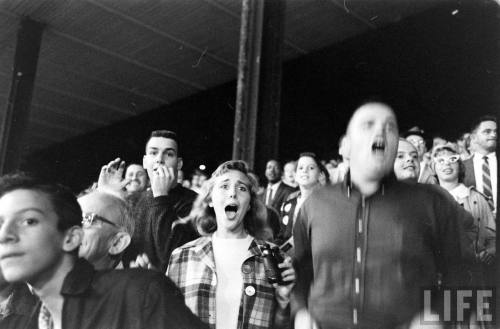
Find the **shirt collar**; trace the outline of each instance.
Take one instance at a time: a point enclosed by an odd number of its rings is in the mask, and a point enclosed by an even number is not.
[[[278,182],[273,184],[269,183],[268,186],[270,188],[274,191],[276,191],[281,183],[281,180],[279,181]]]
[[[491,152],[485,156],[489,157],[488,158],[488,161],[496,160],[496,152]],[[480,160],[482,160],[483,159],[485,155],[475,152],[474,157]]]
[[[453,189],[449,191],[452,196],[456,199],[461,199],[465,198],[469,196],[470,192],[469,188],[468,188],[463,184],[459,184],[458,186]]]

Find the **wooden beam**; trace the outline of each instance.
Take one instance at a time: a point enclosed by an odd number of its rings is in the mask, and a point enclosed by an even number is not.
[[[225,6],[218,2],[213,0],[202,0],[207,3],[224,12],[228,15],[234,18],[239,20],[240,19],[240,15],[225,7]],[[295,50],[297,52],[303,55],[309,53],[304,49],[303,49],[299,46],[288,39],[284,37],[284,44]]]
[[[242,0],[242,8],[240,38],[238,66],[237,91],[232,155],[233,159],[240,159],[246,161],[253,168],[255,152],[255,142],[257,118],[260,68],[260,62],[264,8],[264,0]]]
[[[283,44],[284,34],[285,0],[276,0],[268,1],[266,0],[264,10],[264,30],[262,43],[261,60],[261,70],[259,92],[259,105],[257,125],[255,168],[256,172],[263,173],[266,163],[270,159],[279,159],[279,153],[280,113],[281,97],[282,64],[284,49]]]
[[[37,65],[44,25],[25,17],[21,22],[17,37],[16,52],[15,50],[11,87],[7,104],[7,108],[0,124],[0,174],[10,172],[18,168],[20,163],[20,156],[26,128],[29,119],[31,99],[33,94],[34,84],[37,69]]]

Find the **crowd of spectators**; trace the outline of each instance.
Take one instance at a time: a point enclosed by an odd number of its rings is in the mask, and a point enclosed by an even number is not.
[[[436,135],[427,146],[429,136],[418,126],[400,133],[395,113],[388,104],[373,101],[364,103],[355,110],[338,145],[339,158],[325,161],[312,152],[304,152],[282,166],[278,159],[269,159],[261,179],[241,159],[224,162],[210,175],[198,168],[188,179],[182,170],[184,162],[176,133],[168,130],[154,130],[145,145],[142,165],[117,158],[102,166],[93,185],[76,195],[66,187],[19,172],[0,177],[0,328],[180,328],[259,329],[272,328],[321,329],[348,328],[418,328],[423,310],[421,302],[422,290],[427,287],[455,287],[486,288],[495,286],[497,183],[497,120],[492,116],[481,117],[455,142]],[[456,328],[494,327],[472,306]],[[435,323],[433,327],[444,328],[445,323]]]

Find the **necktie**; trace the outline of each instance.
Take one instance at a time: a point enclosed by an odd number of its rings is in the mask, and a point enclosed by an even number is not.
[[[482,170],[483,188],[483,192],[488,198],[492,198],[493,194],[492,193],[492,189],[490,171],[488,160],[488,156],[484,156],[483,159]]]
[[[272,193],[273,191],[270,185],[269,187],[268,185],[267,192],[266,206],[270,206],[271,205],[272,197]]]
[[[42,304],[40,310],[38,318],[38,328],[41,329],[53,329],[53,321],[51,315],[49,311],[45,306],[46,305]]]

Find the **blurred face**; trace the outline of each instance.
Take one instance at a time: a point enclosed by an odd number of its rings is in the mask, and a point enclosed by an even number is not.
[[[240,235],[244,230],[243,220],[246,214],[249,211],[251,198],[250,189],[251,184],[246,175],[239,171],[235,170],[230,170],[215,179],[211,196],[212,200],[212,205],[216,215],[217,227],[217,231],[222,231]]]
[[[478,151],[482,151],[488,153],[495,151],[496,146],[497,132],[497,126],[496,122],[492,121],[485,121],[480,124],[476,130],[471,136],[473,142]]]
[[[127,167],[127,169],[125,174],[125,178],[132,180],[126,186],[126,190],[129,192],[138,192],[146,190],[147,186],[147,181],[148,179],[146,170],[142,166],[133,164]]]
[[[297,165],[296,178],[297,183],[302,187],[310,188],[318,184],[320,175],[320,170],[313,158],[306,156],[299,158]]]
[[[407,141],[401,141],[400,139],[398,147],[396,158],[394,164],[394,171],[396,176],[398,180],[411,180],[416,182],[418,180],[420,168],[420,163],[418,159],[418,153],[416,149],[412,144]]]
[[[459,155],[455,153],[448,150],[444,150],[437,153],[433,160],[435,164],[435,171],[440,183],[443,182],[453,182],[458,183],[459,169]]]
[[[10,282],[27,282],[34,285],[51,279],[62,261],[65,253],[63,246],[65,235],[57,229],[58,218],[48,197],[43,193],[34,190],[18,189],[7,193],[0,198],[0,267],[6,280]]]
[[[153,172],[157,169],[159,165],[164,165],[175,169],[174,172],[177,176],[177,171],[179,162],[178,153],[177,143],[172,139],[161,137],[151,137],[146,146],[146,153],[143,158],[143,167],[147,170],[150,180],[153,176]]]
[[[422,159],[423,156],[426,151],[426,148],[425,141],[421,136],[417,135],[409,135],[406,139],[416,148],[419,156],[419,159]]]
[[[273,184],[277,182],[281,179],[281,170],[279,165],[277,161],[273,160],[270,160],[266,165],[265,175],[268,181],[268,182]]]
[[[294,184],[295,186],[295,175],[296,167],[294,163],[286,163],[284,167],[284,181],[288,184],[293,186]]]
[[[87,220],[83,222],[83,229],[84,233],[82,243],[79,249],[79,257],[84,258],[94,265],[101,261],[106,259],[110,256],[108,252],[111,246],[116,233],[120,231],[120,214],[115,205],[98,193],[91,193],[78,199],[84,215],[97,214],[91,222]]]
[[[397,149],[398,141],[398,130],[396,118],[393,112],[388,106],[378,103],[369,103],[359,108],[354,114],[349,124],[346,139],[346,148],[348,151],[352,176],[361,177],[368,180],[379,180],[393,170],[393,165]]]

